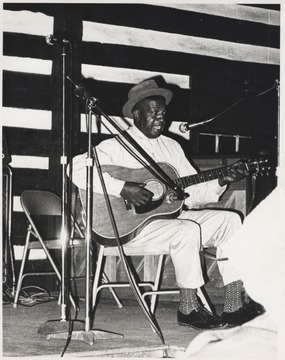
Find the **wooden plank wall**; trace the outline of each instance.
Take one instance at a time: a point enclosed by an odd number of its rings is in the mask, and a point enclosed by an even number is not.
[[[99,98],[104,111],[120,123],[124,123],[121,110],[131,86],[141,80],[160,74],[175,93],[169,111],[173,122],[172,135],[179,138],[189,153],[198,149],[189,145],[195,135],[194,131],[185,135],[178,132],[178,124],[195,122],[217,113],[246,94],[265,89],[272,85],[279,76],[280,10],[278,5],[271,7],[262,6],[193,4],[75,4],[5,3],[3,12],[3,123],[12,160],[10,164],[14,173],[13,196],[13,242],[22,245],[24,238],[25,220],[18,200],[22,190],[35,188],[50,189],[60,194],[61,178],[60,158],[61,146],[61,130],[62,86],[61,81],[62,59],[62,45],[49,46],[44,39],[49,34],[70,40],[73,54],[68,54],[68,70],[76,84],[84,77],[92,95]],[[203,128],[204,132],[251,134],[255,130],[272,138],[276,133],[276,95],[259,102],[253,120],[248,121],[254,111],[248,107]],[[73,144],[70,155],[84,151],[86,147],[86,130],[84,116],[84,102],[74,96],[72,85],[67,83],[67,108],[69,124],[72,130],[69,140]],[[214,155],[214,149],[201,141],[200,154]],[[105,135],[97,136],[94,126],[94,141],[100,141]],[[225,147],[224,156],[230,150]]]

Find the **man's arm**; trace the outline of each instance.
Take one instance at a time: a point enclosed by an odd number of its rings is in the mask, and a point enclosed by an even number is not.
[[[86,189],[86,177],[87,173],[86,162],[87,154],[86,153],[75,156],[72,161],[72,181],[78,188],[82,189]],[[103,173],[104,181],[109,194],[111,194],[118,197],[123,187],[124,187],[125,181],[113,177],[107,173]],[[93,191],[99,193],[103,193],[100,179],[98,173],[97,169],[94,165],[93,170]],[[69,165],[68,167],[68,174],[69,172]]]
[[[249,173],[245,166],[245,164],[241,161],[239,161],[235,163],[229,168],[229,175],[219,179],[219,185],[222,187],[231,183],[237,182],[241,180],[246,176],[250,174]]]
[[[238,162],[232,165],[229,170],[229,175],[226,176],[220,179],[210,181],[192,186],[186,189],[187,193],[190,195],[185,201],[185,205],[189,208],[194,208],[209,204],[210,203],[215,203],[219,201],[220,197],[224,192],[229,184],[242,180],[248,173],[244,163],[242,161],[238,161]]]

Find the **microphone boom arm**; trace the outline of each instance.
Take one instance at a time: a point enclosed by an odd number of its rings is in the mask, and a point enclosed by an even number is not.
[[[258,97],[267,93],[274,89],[278,86],[276,82],[275,82],[274,86],[271,87],[266,90],[254,95],[249,97],[245,97],[241,99],[240,99],[232,104],[227,108],[213,117],[204,121],[192,124],[185,123],[180,125],[179,130],[184,133],[189,130],[196,127],[201,126],[214,120],[221,116],[230,110],[235,107],[242,102],[246,100],[250,100],[256,97]]]

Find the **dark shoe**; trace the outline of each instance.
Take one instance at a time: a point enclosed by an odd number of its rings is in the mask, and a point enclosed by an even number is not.
[[[251,304],[247,304],[245,305],[239,309],[237,311],[228,313],[229,312],[224,312],[221,314],[221,318],[230,325],[228,327],[239,326],[251,320],[260,315],[265,311],[263,307],[260,304],[260,307],[256,307]]]
[[[260,304],[256,302],[251,299],[244,305],[243,304],[243,308],[245,308],[246,312],[248,312],[252,317],[252,319],[264,313],[265,313],[265,311],[264,307]]]
[[[247,313],[245,312],[244,308],[241,308],[234,312],[224,312],[221,314],[221,318],[226,322],[227,322],[229,327],[239,326],[248,321],[249,321]]]
[[[190,314],[185,315],[179,311],[177,317],[179,325],[188,326],[198,330],[205,330],[222,329],[226,327],[227,323],[220,318],[220,317],[213,315],[203,307],[199,307],[197,310],[193,310]]]

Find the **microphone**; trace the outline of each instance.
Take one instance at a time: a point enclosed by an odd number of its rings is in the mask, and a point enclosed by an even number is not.
[[[68,75],[67,78],[73,85],[75,89],[74,92],[75,96],[81,98],[86,99],[90,98],[90,92],[87,90],[85,84],[81,82],[78,84],[74,83],[74,82]]]
[[[190,129],[198,126],[202,124],[201,123],[189,124],[187,123],[183,123],[179,125],[179,128],[180,132],[185,133],[190,130]]]
[[[53,45],[55,44],[64,45],[68,43],[70,43],[70,41],[66,39],[62,39],[58,38],[51,34],[50,34],[45,37],[45,39],[47,44],[52,46]]]
[[[192,124],[184,123],[180,124],[179,129],[182,133],[185,133],[191,129],[205,124],[214,120],[217,116],[214,117],[197,123]]]

